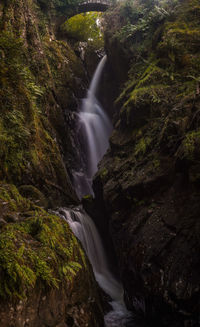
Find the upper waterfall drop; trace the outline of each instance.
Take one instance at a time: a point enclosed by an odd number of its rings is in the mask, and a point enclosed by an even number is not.
[[[97,170],[98,163],[101,159],[105,153],[109,145],[108,140],[112,130],[112,125],[107,115],[104,111],[101,105],[97,99],[96,95],[104,67],[105,67],[107,56],[105,55],[101,60],[98,65],[91,82],[89,89],[87,93],[87,97],[83,99],[81,109],[78,115],[79,123],[79,134],[80,142],[83,148],[82,150],[85,155],[85,168],[81,171],[77,171],[73,173],[74,181],[75,188],[80,199],[87,194],[93,194],[92,185],[92,179]]]
[[[90,85],[87,96],[87,100],[88,99],[92,97],[95,96],[98,89],[98,84],[99,84],[102,73],[107,60],[107,55],[105,55],[101,60],[98,65],[94,74],[91,82]]]

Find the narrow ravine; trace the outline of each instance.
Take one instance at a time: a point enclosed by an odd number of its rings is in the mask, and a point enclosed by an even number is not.
[[[200,0],[11,0],[0,2],[0,327],[195,327],[200,326],[200,144]]]
[[[131,314],[126,308],[123,298],[123,287],[115,278],[111,273],[109,269],[105,252],[100,237],[93,221],[81,207],[76,207],[72,209],[63,208],[59,210],[59,214],[68,222],[73,232],[81,242],[92,265],[95,277],[100,286],[111,299],[110,303],[112,308],[110,312],[105,315],[105,323],[106,327],[125,327],[132,318]],[[93,194],[92,185],[92,179],[97,170],[98,163],[105,153],[109,145],[108,140],[112,130],[112,125],[107,115],[98,101],[96,95],[102,74],[107,58],[105,55],[98,65],[87,93],[87,97],[83,100],[80,112],[78,115],[80,129],[79,132],[79,137],[83,138],[84,149],[86,156],[86,167],[85,171],[74,172],[74,187],[80,200],[85,194]]]

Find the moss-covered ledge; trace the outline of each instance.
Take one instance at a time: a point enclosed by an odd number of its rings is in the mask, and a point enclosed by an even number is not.
[[[58,321],[60,326],[72,326],[75,318],[81,327],[86,322],[89,326],[102,326],[102,314],[100,300],[91,268],[85,256],[85,254],[80,244],[71,231],[67,223],[59,217],[46,211],[28,199],[21,196],[15,186],[1,183],[0,186],[0,300],[1,306],[0,310],[1,326],[23,326],[27,322],[26,326],[44,326],[47,321],[51,321],[51,326],[58,326]]]

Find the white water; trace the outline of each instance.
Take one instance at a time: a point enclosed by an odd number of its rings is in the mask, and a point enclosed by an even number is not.
[[[101,240],[94,223],[91,219],[81,207],[77,207],[73,209],[61,209],[61,214],[64,219],[68,222],[73,232],[81,242],[92,265],[95,277],[101,288],[110,296],[112,300],[110,303],[113,309],[105,317],[105,323],[106,327],[125,327],[131,316],[130,312],[126,308],[123,299],[123,289],[120,283],[114,278],[109,270],[105,253],[102,244]]]
[[[79,115],[80,134],[79,137],[82,138],[82,143],[84,147],[83,151],[85,155],[86,168],[81,171],[77,171],[73,173],[74,180],[74,184],[77,194],[81,198],[86,194],[93,194],[92,185],[92,179],[97,170],[98,163],[105,153],[109,145],[108,141],[112,128],[111,122],[96,98],[96,95],[102,72],[106,62],[106,56],[104,56],[100,62],[96,70],[86,97],[83,101]],[[104,291],[112,299],[110,303],[113,309],[105,316],[105,323],[106,327],[125,327],[130,319],[131,315],[126,308],[123,299],[123,289],[120,283],[114,278],[109,270],[106,257],[100,237],[94,224],[90,217],[82,210],[84,209],[78,207],[73,209],[62,209],[62,215],[69,224],[74,233],[81,242],[85,250],[92,265],[96,280]]]
[[[87,93],[87,97],[83,99],[81,109],[78,115],[80,130],[79,128],[80,133],[79,137],[80,137],[84,146],[85,158],[86,168],[85,166],[85,171],[74,172],[73,175],[74,179],[74,183],[77,194],[80,198],[87,194],[93,194],[92,185],[92,179],[94,175],[97,171],[97,167],[98,163],[105,153],[109,145],[108,141],[110,134],[112,130],[112,125],[107,115],[98,101],[96,95],[100,81],[101,75],[107,59],[106,56],[104,56],[97,67],[91,82],[89,89]]]

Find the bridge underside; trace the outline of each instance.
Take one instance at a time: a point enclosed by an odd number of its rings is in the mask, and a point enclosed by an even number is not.
[[[93,11],[103,12],[107,10],[109,6],[107,4],[101,3],[83,3],[78,6],[78,13],[83,13]]]
[[[87,1],[80,3],[78,7],[69,15],[60,15],[55,17],[55,30],[58,31],[59,31],[60,26],[67,20],[72,17],[78,14],[95,11],[100,12],[105,12],[109,7],[109,3],[103,0],[97,0],[97,2],[94,1],[96,0],[87,0]]]

